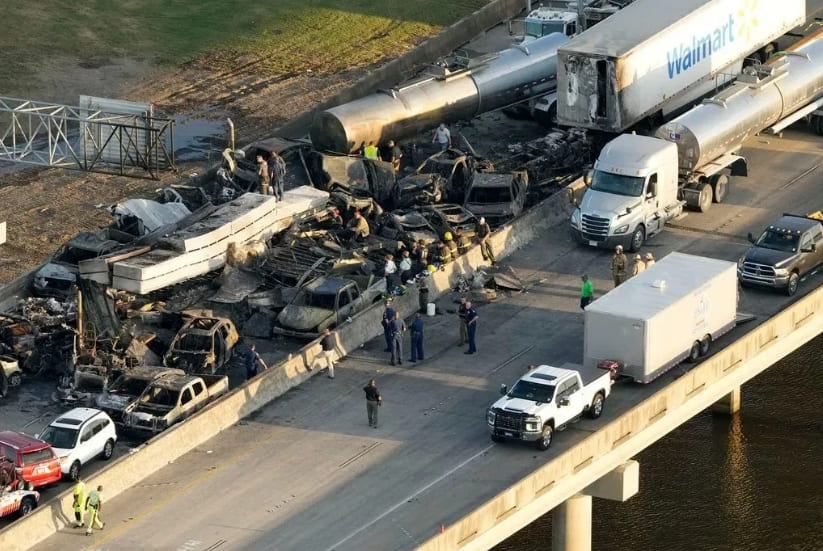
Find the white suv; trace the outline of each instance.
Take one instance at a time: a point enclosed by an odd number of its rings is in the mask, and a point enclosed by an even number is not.
[[[75,408],[61,416],[50,424],[38,437],[52,446],[59,459],[63,475],[74,481],[79,476],[81,467],[93,459],[99,456],[106,460],[112,457],[117,437],[114,423],[106,413],[98,409],[86,408]]]

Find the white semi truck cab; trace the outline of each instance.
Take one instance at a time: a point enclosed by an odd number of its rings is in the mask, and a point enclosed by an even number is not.
[[[666,222],[680,215],[686,202],[678,199],[678,150],[675,144],[664,140],[631,134],[626,134],[617,137],[605,146],[594,166],[594,170],[586,177],[588,188],[580,204],[576,205],[570,219],[571,236],[578,242],[592,246],[613,248],[619,244],[631,252],[639,249],[647,238],[662,230]]]
[[[501,442],[507,439],[532,442],[541,450],[546,450],[550,445],[555,431],[564,429],[568,424],[577,420],[585,413],[592,419],[600,417],[606,399],[610,393],[611,379],[609,374],[595,368],[587,369],[566,364],[561,368],[541,365],[523,375],[510,391],[505,384],[501,386],[501,396],[487,411],[487,424],[493,441]]]

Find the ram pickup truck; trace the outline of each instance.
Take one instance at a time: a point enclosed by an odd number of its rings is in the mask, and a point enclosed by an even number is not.
[[[595,368],[586,369],[566,364],[560,368],[542,365],[524,374],[510,390],[503,384],[500,390],[503,395],[487,411],[487,424],[493,441],[501,442],[507,439],[534,442],[538,450],[547,450],[551,444],[554,432],[565,429],[569,423],[577,421],[584,413],[593,420],[601,416],[606,398],[610,395],[611,383],[610,376]]]
[[[123,423],[127,428],[155,433],[161,432],[173,424],[187,418],[229,390],[228,376],[204,375],[196,376],[184,375],[175,377],[166,377],[154,380],[149,384],[136,401],[126,407],[123,416]]]
[[[739,282],[745,286],[758,286],[782,289],[790,296],[795,294],[801,279],[823,263],[823,214],[816,212],[807,216],[786,214],[767,227],[756,240],[750,232],[747,237],[754,244],[738,261],[737,273]]]

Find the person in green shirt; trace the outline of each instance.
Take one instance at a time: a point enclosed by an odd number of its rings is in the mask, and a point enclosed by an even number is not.
[[[588,276],[584,274],[581,279],[582,279],[581,295],[580,304],[581,309],[585,309],[588,304],[590,304],[593,299],[593,295],[594,289],[592,282],[589,280]]]

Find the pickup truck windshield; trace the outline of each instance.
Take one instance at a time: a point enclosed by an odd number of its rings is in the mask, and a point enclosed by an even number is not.
[[[756,242],[756,246],[776,250],[793,253],[797,251],[799,240],[799,235],[785,232],[781,232],[768,229],[762,234]]]
[[[491,204],[508,203],[513,200],[511,190],[508,186],[504,187],[476,187],[471,189],[467,202],[473,204]]]
[[[549,403],[553,396],[556,387],[552,385],[545,385],[521,380],[517,382],[508,394],[508,398],[518,398],[541,403]]]
[[[335,294],[318,294],[303,290],[298,295],[292,303],[295,306],[302,306],[319,308],[325,310],[335,310]]]
[[[640,197],[643,191],[645,178],[621,175],[605,172],[597,169],[594,173],[591,189],[597,191],[619,195],[635,197]]]

